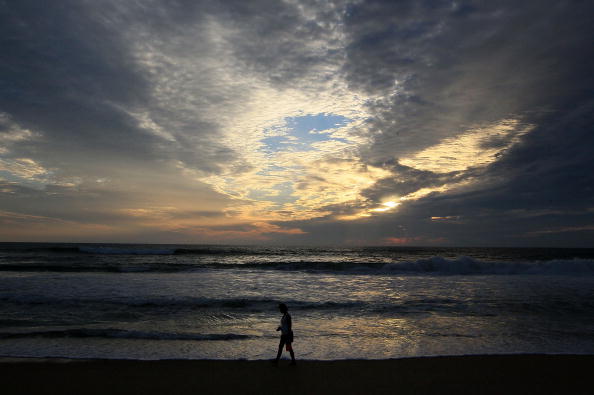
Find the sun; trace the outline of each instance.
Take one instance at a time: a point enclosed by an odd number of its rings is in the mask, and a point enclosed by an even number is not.
[[[382,205],[383,207],[372,209],[369,211],[376,212],[383,212],[388,211],[400,205],[401,204],[400,202],[392,201],[386,201],[388,202],[383,202]]]

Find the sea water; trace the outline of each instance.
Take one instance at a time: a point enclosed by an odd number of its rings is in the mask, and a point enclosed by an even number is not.
[[[265,359],[274,358],[278,342],[279,302],[286,303],[292,316],[296,358],[326,360],[353,358],[376,359],[414,356],[507,353],[594,353],[594,249],[417,248],[391,247],[361,248],[333,248],[158,245],[41,244],[4,243],[0,245],[0,356],[155,359]]]

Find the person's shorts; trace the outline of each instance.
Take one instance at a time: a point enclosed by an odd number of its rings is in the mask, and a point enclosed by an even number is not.
[[[292,343],[294,339],[293,338],[293,333],[292,331],[287,334],[285,334],[281,335],[281,341],[284,343],[288,344]]]
[[[284,343],[286,347],[286,351],[292,351],[293,333],[292,331],[288,333],[290,334],[282,335],[281,336],[281,343]]]

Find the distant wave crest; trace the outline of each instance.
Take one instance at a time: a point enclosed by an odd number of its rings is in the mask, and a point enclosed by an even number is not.
[[[35,337],[48,338],[115,338],[136,339],[159,340],[189,340],[193,341],[240,340],[249,338],[249,335],[235,334],[230,333],[226,334],[211,334],[177,333],[128,330],[110,328],[101,329],[89,328],[75,328],[73,329],[53,330],[26,332],[0,332],[0,339],[29,338]]]

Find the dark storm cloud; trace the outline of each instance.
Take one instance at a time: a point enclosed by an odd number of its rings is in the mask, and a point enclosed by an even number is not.
[[[139,147],[132,144],[135,130],[127,116],[113,107],[110,103],[128,103],[141,100],[146,93],[145,83],[134,70],[125,47],[118,38],[118,32],[109,29],[89,14],[81,2],[64,2],[48,7],[36,2],[4,2],[1,6],[0,34],[3,56],[0,65],[2,92],[0,99],[0,109],[10,114],[15,121],[26,128],[43,131],[47,137],[45,141],[56,149],[62,148],[66,153],[69,149],[90,147],[120,150],[125,146]],[[63,147],[56,147],[56,141],[60,142]]]
[[[307,1],[299,3],[292,3],[276,1],[240,1],[221,2],[219,13],[226,17],[226,21],[239,30],[239,34],[233,37],[233,46],[236,59],[244,65],[246,69],[263,75],[265,79],[282,86],[299,83],[302,78],[312,78],[307,75],[319,66],[339,63],[342,56],[339,50],[340,43],[334,27],[340,20],[342,7],[330,1]]]
[[[315,241],[314,234],[334,235],[329,241],[351,240],[363,242],[380,242],[391,237],[405,239],[417,244],[540,245],[591,246],[594,241],[594,192],[594,104],[592,100],[594,60],[591,44],[594,40],[594,10],[590,2],[503,2],[365,1],[349,7],[345,19],[345,33],[349,41],[344,71],[352,88],[377,96],[369,103],[372,146],[362,154],[367,163],[392,171],[392,176],[380,180],[364,192],[365,197],[375,202],[392,195],[405,195],[419,189],[470,180],[471,184],[455,191],[431,194],[417,201],[408,201],[394,212],[378,214],[360,221],[335,223],[326,218],[318,221],[291,223],[310,233],[299,237],[304,241]],[[440,174],[400,165],[398,159],[477,126],[493,123],[510,117],[535,127],[516,145],[500,153],[496,161],[488,166]],[[506,148],[506,137],[496,136],[481,142],[480,149]],[[337,213],[346,213],[347,208],[330,208]]]
[[[382,96],[370,106],[374,114],[375,143],[368,153],[371,161],[402,154],[433,144],[446,137],[479,123],[493,122],[510,115],[527,120],[537,117],[539,111],[558,110],[569,102],[590,94],[592,54],[587,48],[592,39],[592,11],[588,2],[502,2],[367,1],[351,7],[345,20],[350,43],[347,48],[347,60],[344,69],[353,88]]]
[[[583,235],[566,235],[556,231],[571,227],[577,230],[581,227],[586,228],[594,223],[594,162],[592,151],[594,144],[594,135],[591,130],[593,101],[585,101],[581,106],[550,118],[526,137],[521,145],[508,152],[502,159],[484,172],[482,188],[471,193],[435,198],[426,202],[421,210],[427,210],[436,215],[461,215],[472,229],[485,232],[499,229],[490,236],[495,239],[520,239],[526,244],[547,244],[536,238],[529,237],[532,231],[545,231],[549,233],[548,240],[556,236],[566,244],[586,246],[592,239],[593,231],[587,229]]]
[[[153,35],[166,34],[173,42],[183,23],[197,23],[198,7],[188,10],[183,4],[171,3],[167,8],[160,3],[136,3],[63,1],[49,7],[34,1],[0,2],[0,37],[3,56],[0,62],[0,110],[10,116],[12,120],[23,128],[38,132],[43,136],[35,141],[24,141],[14,145],[10,155],[14,157],[33,157],[43,165],[71,175],[87,175],[95,173],[110,173],[110,166],[140,166],[143,161],[160,160],[180,160],[193,168],[207,172],[218,171],[218,163],[231,159],[233,152],[217,143],[218,127],[207,120],[191,119],[191,131],[187,125],[189,120],[179,116],[176,131],[179,142],[166,141],[142,127],[129,111],[152,112],[157,120],[161,115],[165,128],[172,127],[166,121],[176,115],[156,102],[153,96],[154,83],[134,52],[135,40],[151,40]],[[197,135],[201,144],[191,144],[192,154],[179,147],[188,147]],[[211,98],[204,92],[205,100],[217,100],[215,92]],[[144,29],[135,29],[140,24]],[[190,48],[177,48],[182,51]]]
[[[392,176],[385,178],[379,180],[371,187],[363,191],[363,196],[375,202],[381,201],[385,197],[389,195],[405,196],[423,188],[437,187],[449,183],[459,182],[473,175],[473,171],[461,172],[452,172],[439,174],[429,171],[420,170],[399,164],[396,160],[391,160],[380,164],[382,168],[391,172]]]

